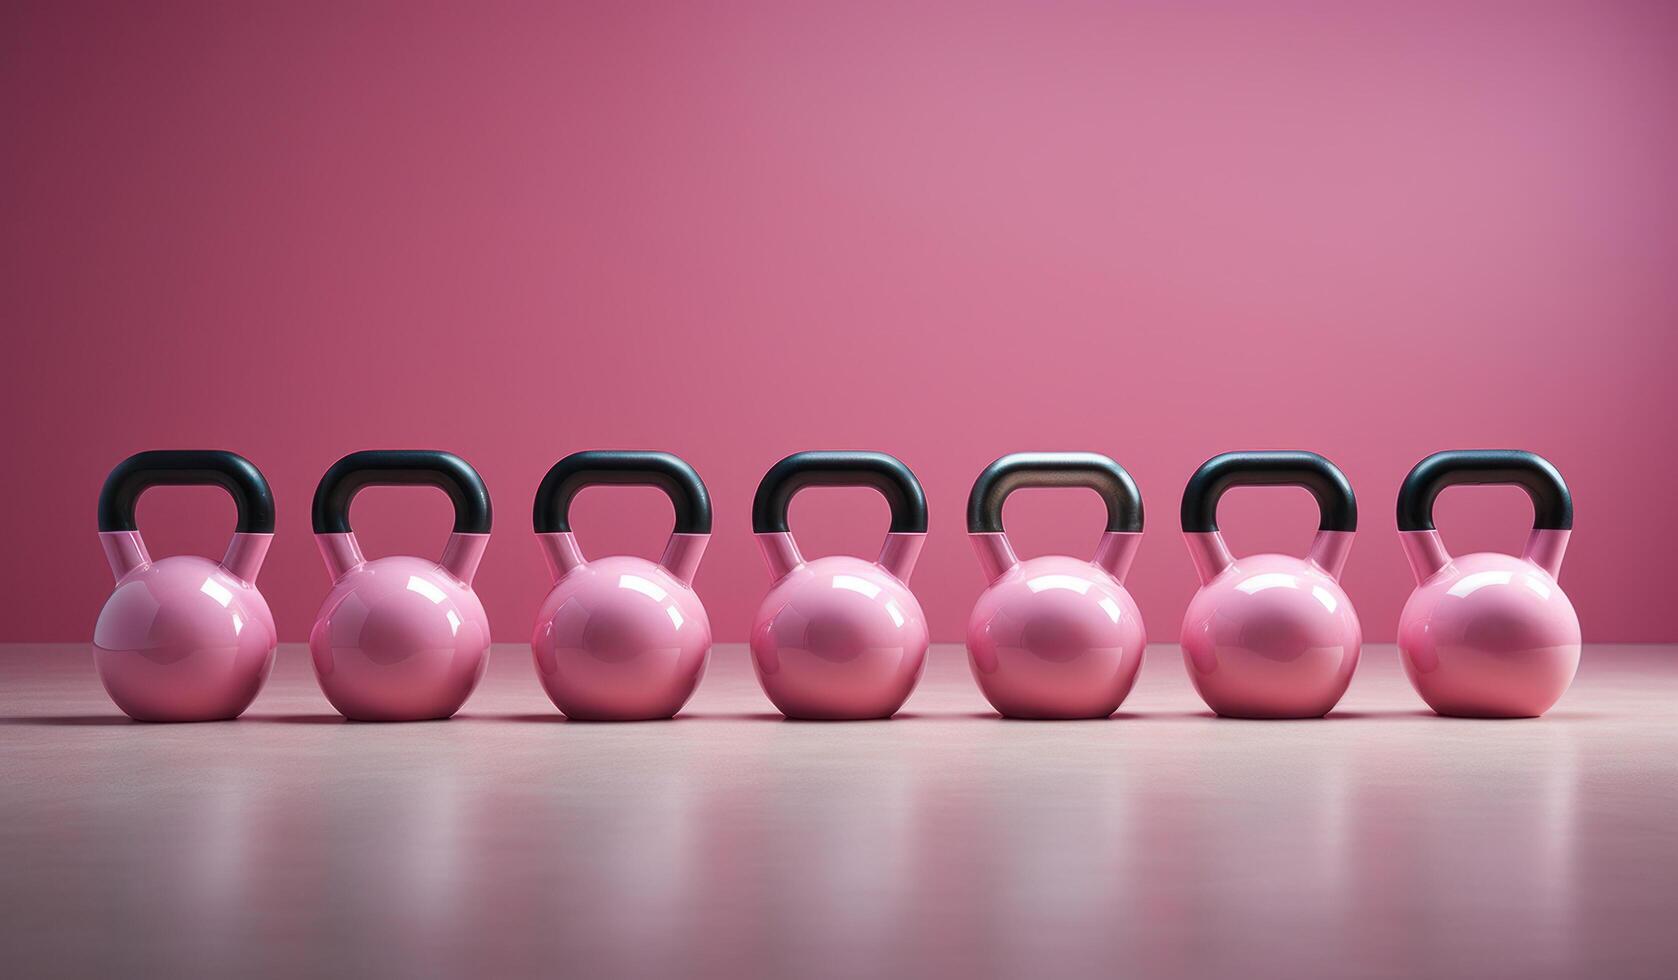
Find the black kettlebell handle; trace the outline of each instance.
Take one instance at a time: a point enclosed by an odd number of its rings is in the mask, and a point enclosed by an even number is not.
[[[314,532],[318,534],[350,533],[349,514],[352,499],[364,487],[378,485],[394,486],[427,485],[443,489],[453,502],[455,513],[454,533],[490,534],[492,519],[491,501],[487,489],[477,471],[463,459],[451,453],[432,450],[367,450],[349,454],[338,461],[323,475],[314,496],[312,514]]]
[[[1005,499],[1017,489],[1032,487],[1072,487],[1093,489],[1102,497],[1107,509],[1106,532],[1139,532],[1143,530],[1144,513],[1140,493],[1127,471],[1110,457],[1094,453],[1016,453],[999,458],[980,474],[973,486],[968,500],[967,517],[969,533],[1000,533],[1004,530],[1002,516]]]
[[[812,486],[865,486],[874,488],[886,498],[891,510],[890,533],[925,533],[928,525],[927,506],[921,485],[906,465],[891,455],[878,452],[842,452],[813,451],[796,453],[781,460],[768,471],[757,488],[753,506],[753,533],[784,533],[789,531],[787,519],[792,497],[801,489]]]
[[[1306,488],[1313,496],[1319,506],[1321,531],[1353,532],[1357,525],[1357,511],[1354,493],[1344,474],[1329,459],[1315,453],[1294,451],[1226,452],[1208,459],[1192,476],[1185,489],[1181,506],[1181,522],[1184,533],[1217,532],[1216,511],[1219,500],[1228,489],[1238,486],[1296,486]]]
[[[674,534],[709,534],[712,527],[712,510],[706,487],[694,469],[681,458],[669,453],[644,451],[583,451],[568,455],[553,465],[542,480],[535,496],[533,522],[536,533],[570,532],[569,511],[576,494],[586,487],[597,485],[637,485],[658,487],[669,497],[675,512]]]
[[[99,532],[131,532],[137,530],[136,507],[140,495],[149,487],[169,485],[214,485],[223,487],[232,496],[237,508],[236,533],[273,534],[275,527],[275,507],[269,485],[257,467],[245,458],[229,451],[213,450],[156,450],[137,453],[120,462],[108,475],[98,499]]]
[[[1400,531],[1435,530],[1431,512],[1438,494],[1447,487],[1461,485],[1515,485],[1525,490],[1534,507],[1534,530],[1571,530],[1573,522],[1573,508],[1570,493],[1560,473],[1549,461],[1534,453],[1517,450],[1459,450],[1438,452],[1423,459],[1410,472],[1401,486],[1397,500],[1397,522]]]

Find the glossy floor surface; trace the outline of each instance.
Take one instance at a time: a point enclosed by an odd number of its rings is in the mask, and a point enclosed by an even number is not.
[[[122,720],[100,689],[85,647],[0,647],[0,955],[6,975],[725,976],[1031,976],[1049,972],[1139,976],[1674,976],[1678,957],[1678,647],[1588,647],[1577,683],[1552,714],[1537,721],[1449,721],[1424,712],[1388,647],[1370,648],[1341,709],[1322,722],[1245,722],[1214,719],[1195,700],[1176,649],[1153,648],[1122,714],[1104,722],[1009,722],[994,718],[976,691],[959,647],[935,647],[927,680],[894,722],[786,723],[770,712],[741,647],[720,648],[694,702],[674,723],[567,724],[541,694],[526,647],[497,646],[486,682],[455,721],[396,725],[343,724],[319,695],[301,647],[283,647],[274,678],[243,721],[202,725],[139,725]]]

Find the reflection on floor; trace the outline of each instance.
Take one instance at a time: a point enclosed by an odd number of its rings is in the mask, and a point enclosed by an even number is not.
[[[697,698],[675,723],[567,724],[545,700],[523,647],[498,647],[486,682],[455,721],[391,726],[341,724],[316,689],[302,648],[285,647],[271,685],[241,722],[190,726],[130,725],[103,696],[84,647],[0,646],[0,941],[9,974],[469,975],[1028,975],[1052,970],[1111,975],[1674,975],[1678,950],[1678,647],[1588,648],[1578,683],[1551,715],[1537,721],[1473,722],[1432,717],[1406,685],[1391,647],[1371,647],[1341,710],[1316,723],[1216,720],[1195,699],[1174,648],[1153,649],[1124,712],[1107,722],[1041,723],[996,720],[973,686],[960,647],[937,648],[926,681],[896,721],[841,724],[781,722],[756,687],[744,649],[721,647]]]

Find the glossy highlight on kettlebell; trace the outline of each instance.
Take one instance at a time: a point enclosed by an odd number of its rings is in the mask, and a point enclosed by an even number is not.
[[[970,667],[982,694],[1005,717],[1037,719],[1105,718],[1117,710],[1134,685],[1147,641],[1140,611],[1123,584],[1141,540],[1143,513],[1141,497],[1129,474],[1111,458],[1093,453],[1018,453],[997,459],[976,480],[968,500],[968,532],[988,584],[970,614],[966,635]],[[1009,494],[1025,487],[1090,488],[1099,493],[1107,507],[1107,523],[1092,561],[1058,555],[1019,560],[1004,530],[1001,511]]]
[[[537,615],[531,645],[537,673],[550,699],[569,719],[605,721],[653,720],[673,717],[689,700],[703,676],[712,644],[711,623],[691,584],[710,537],[712,513],[707,490],[692,466],[668,452],[589,451],[571,454],[553,465],[539,486],[534,503],[534,526],[554,584]],[[675,510],[675,526],[658,563],[629,555],[585,559],[570,526],[569,508],[578,491],[594,485],[648,485],[665,491]]]
[[[275,529],[275,509],[269,486],[260,471],[246,459],[228,451],[160,450],[137,453],[111,471],[98,498],[98,535],[117,584],[100,612],[94,631],[94,662],[103,686],[121,711],[138,721],[173,722],[224,720],[238,717],[258,695],[274,664],[277,636],[270,609],[255,583]],[[221,562],[195,556],[173,556],[152,560],[137,528],[135,513],[139,497],[147,488],[168,485],[218,485],[234,498],[238,514],[235,532]]]
[[[753,505],[753,529],[773,582],[755,617],[749,640],[757,677],[774,706],[789,718],[835,720],[889,718],[903,705],[924,672],[929,633],[922,609],[907,584],[923,545],[927,528],[927,508],[922,488],[908,467],[891,455],[875,452],[800,452],[784,458],[760,482]],[[799,490],[809,486],[866,486],[884,495],[891,509],[891,528],[876,562],[845,555],[804,560],[786,522],[791,499]]]
[[[1185,664],[1199,696],[1219,715],[1246,718],[1307,718],[1323,716],[1336,705],[1349,685],[1361,652],[1361,627],[1353,606],[1339,583],[1357,525],[1356,499],[1343,473],[1326,458],[1309,452],[1243,452],[1218,455],[1201,466],[1186,486],[1180,511],[1184,536],[1201,583],[1185,614],[1181,636]],[[1228,489],[1238,486],[1300,486],[1311,492],[1319,507],[1320,525],[1307,559],[1269,553],[1234,558],[1216,526],[1217,503]]]
[[[449,718],[459,710],[479,682],[486,667],[491,634],[484,609],[471,584],[489,538],[492,514],[489,495],[479,475],[466,461],[450,453],[425,450],[371,450],[346,455],[329,469],[318,484],[313,505],[313,523],[317,544],[333,582],[310,633],[309,643],[316,676],[331,705],[352,721],[405,721]],[[368,560],[363,555],[348,520],[354,494],[369,485],[432,486],[444,489],[454,504],[455,524],[440,561],[401,555]]]
[[[1581,628],[1573,606],[1557,580],[1573,524],[1572,498],[1558,470],[1540,455],[1517,450],[1466,450],[1435,453],[1418,463],[1402,484],[1396,508],[1400,539],[1417,584],[1401,613],[1398,640],[1405,672],[1424,701],[1440,715],[1489,718],[1537,717],[1552,707],[1572,683],[1581,657]],[[1432,519],[1433,503],[1442,489],[1459,485],[1515,485],[1525,490],[1534,505],[1534,524],[1521,557],[1489,552],[1454,557],[1447,552]]]

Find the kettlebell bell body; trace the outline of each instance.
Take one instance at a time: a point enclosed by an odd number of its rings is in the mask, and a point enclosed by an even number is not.
[[[313,521],[317,544],[333,582],[310,633],[311,659],[322,690],[335,709],[353,721],[404,721],[448,718],[459,710],[480,680],[487,665],[490,634],[487,616],[471,585],[492,528],[490,498],[477,472],[460,457],[440,451],[374,451],[355,452],[338,461],[322,478],[314,498]],[[350,505],[358,490],[371,485],[434,485],[446,491],[455,505],[455,525],[440,562],[413,556],[392,556],[368,560],[363,555],[348,520]]]
[[[755,672],[767,696],[786,717],[801,719],[848,720],[888,718],[902,706],[923,674],[929,634],[923,612],[907,583],[924,542],[928,516],[923,491],[910,470],[895,457],[876,452],[804,452],[787,457],[770,469],[758,487],[753,510],[754,532],[774,583],[757,611],[750,637]],[[786,522],[792,495],[806,486],[872,486],[884,495],[891,507],[891,527],[877,562],[844,555],[804,560]]]
[[[1185,663],[1197,692],[1218,715],[1242,718],[1310,718],[1323,716],[1336,705],[1348,687],[1360,655],[1362,634],[1356,612],[1339,583],[1356,528],[1356,505],[1352,489],[1339,469],[1320,455],[1301,452],[1224,453],[1209,460],[1192,477],[1184,493],[1181,516],[1185,539],[1201,583],[1187,610],[1180,635]],[[1313,493],[1322,519],[1307,559],[1268,553],[1234,558],[1215,523],[1217,502],[1227,489],[1239,485],[1301,486]]]
[[[1109,457],[1088,453],[1019,453],[997,459],[976,480],[968,501],[968,532],[988,583],[973,607],[966,632],[970,667],[982,694],[1005,717],[1033,719],[1105,718],[1117,710],[1135,683],[1147,638],[1139,609],[1123,584],[1141,539],[1143,512],[1140,495],[1127,472]],[[1108,521],[1092,562],[1058,555],[1019,560],[1003,529],[1002,512],[1007,495],[1022,487],[1083,487],[1097,490],[1107,506]]]
[[[94,662],[102,684],[117,706],[134,720],[162,722],[210,721],[236,718],[253,702],[272,670],[277,640],[272,614],[255,581],[273,536],[275,513],[270,487],[254,464],[229,451],[162,451],[138,452],[112,470],[99,496],[98,518],[101,543],[117,585],[100,612],[94,631]],[[134,520],[140,493],[155,485],[221,485],[233,496],[239,513],[235,532],[223,559],[218,563],[195,555],[151,559]]]
[[[1570,686],[1581,658],[1581,629],[1574,608],[1557,580],[1572,527],[1572,498],[1558,471],[1546,459],[1529,452],[1506,449],[1439,452],[1419,462],[1402,485],[1398,500],[1399,536],[1417,584],[1401,614],[1398,638],[1404,670],[1423,700],[1440,715],[1489,718],[1537,717],[1549,709]],[[1511,484],[1523,487],[1533,502],[1536,519],[1522,557],[1490,552],[1451,557],[1432,521],[1433,502],[1445,487],[1464,484]]]
[[[600,721],[652,720],[673,717],[689,700],[703,677],[713,640],[708,615],[691,584],[710,536],[712,515],[706,487],[691,466],[674,455],[659,452],[593,451],[570,454],[552,467],[537,490],[533,521],[554,585],[537,614],[531,645],[537,674],[551,701],[570,719]],[[569,524],[569,508],[577,492],[590,485],[647,485],[659,487],[671,498],[676,517],[674,530],[658,563],[630,555],[585,559]]]

